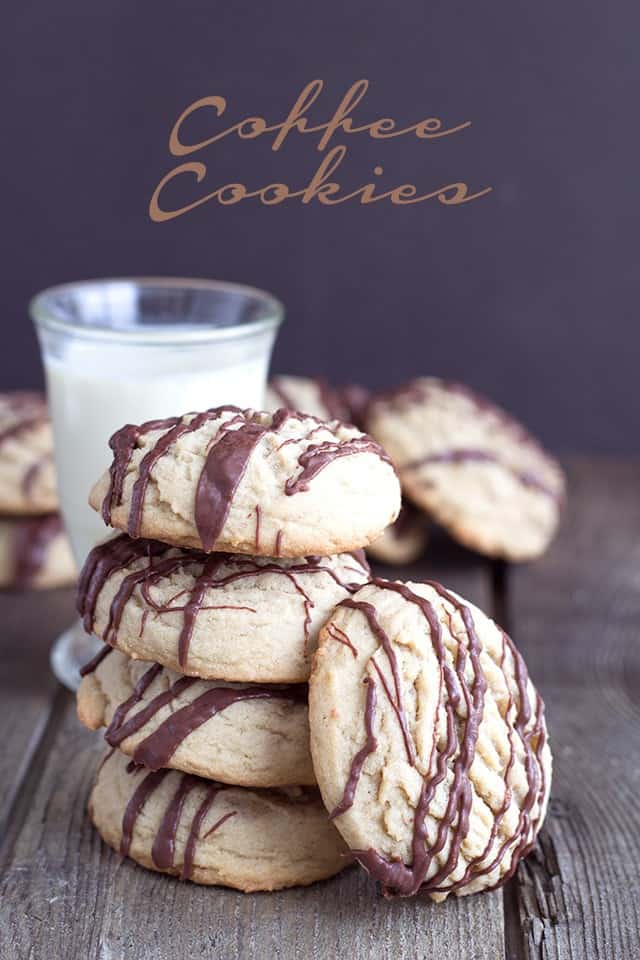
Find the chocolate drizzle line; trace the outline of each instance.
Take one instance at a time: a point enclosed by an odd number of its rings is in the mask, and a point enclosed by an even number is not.
[[[402,469],[410,471],[417,470],[425,466],[444,464],[457,464],[473,462],[497,464],[512,475],[521,485],[539,492],[556,501],[560,501],[562,497],[560,493],[552,488],[531,472],[518,470],[502,460],[499,456],[490,450],[472,449],[461,449],[448,450],[437,454],[431,454],[406,464]]]
[[[366,736],[364,745],[354,756],[351,765],[349,774],[342,798],[328,816],[331,821],[342,814],[352,806],[360,776],[365,762],[369,755],[375,752],[377,748],[377,741],[374,731],[374,726],[377,697],[375,683],[372,678],[366,678],[367,690],[365,712],[365,728]]]
[[[346,633],[331,622],[326,627],[326,632],[331,638],[345,646],[350,650],[354,658],[357,659],[358,653],[356,648],[350,640]]]
[[[198,778],[185,773],[180,779],[179,785],[167,807],[157,832],[152,848],[152,860],[157,867],[162,870],[170,870],[174,867],[175,844],[178,827],[184,804],[188,795],[200,782]]]
[[[391,465],[391,460],[377,443],[367,436],[362,436],[347,441],[337,442],[329,441],[309,446],[297,459],[302,469],[298,476],[289,478],[285,484],[285,494],[290,496],[308,490],[310,482],[328,465],[337,459],[344,456],[366,453],[373,453],[385,462]]]
[[[53,463],[53,453],[50,451],[43,455],[32,463],[25,472],[22,481],[22,491],[27,500],[32,498],[34,488],[38,477],[44,468]]]
[[[206,609],[233,609],[255,612],[252,608],[228,604],[204,606],[206,591],[219,589],[242,579],[271,574],[287,577],[302,598],[304,613],[303,629],[305,646],[308,642],[313,602],[297,578],[305,575],[326,574],[347,592],[354,592],[363,584],[344,582],[330,566],[323,563],[322,558],[309,557],[285,567],[273,562],[258,563],[249,557],[219,553],[210,555],[195,551],[179,551],[155,541],[142,539],[133,541],[124,534],[94,548],[89,555],[82,572],[78,589],[78,609],[87,632],[93,632],[98,598],[109,578],[140,560],[146,559],[146,563],[123,578],[111,603],[108,621],[102,632],[103,641],[116,646],[118,630],[125,606],[138,586],[148,607],[145,614],[151,610],[158,615],[174,612],[183,612],[183,620],[178,643],[178,660],[182,669],[186,665],[192,636],[198,614]],[[162,605],[154,600],[150,591],[162,578],[199,564],[201,568],[184,604],[176,606],[175,601]],[[231,566],[232,572],[218,577],[218,571],[223,564]]]
[[[426,583],[443,599],[452,604],[461,616],[466,635],[466,643],[459,642],[454,671],[448,663],[439,621],[433,605],[403,584],[375,578],[372,583],[381,589],[391,590],[418,606],[428,623],[431,643],[440,665],[440,690],[438,702],[443,703],[446,718],[446,741],[443,748],[436,752],[438,715],[436,711],[428,773],[424,776],[414,815],[411,867],[399,861],[390,861],[374,849],[352,851],[353,856],[384,886],[386,895],[411,896],[421,889],[425,892],[452,892],[476,877],[490,874],[504,857],[510,844],[515,841],[509,873],[499,882],[503,882],[514,872],[518,861],[532,846],[539,823],[545,790],[542,754],[545,742],[542,700],[537,696],[535,722],[532,731],[525,732],[532,715],[527,689],[528,678],[524,662],[508,637],[503,633],[503,664],[507,647],[514,661],[519,700],[518,713],[513,726],[525,749],[525,766],[529,787],[514,836],[505,841],[490,864],[481,866],[494,841],[500,824],[511,802],[511,792],[506,782],[514,760],[511,729],[509,734],[510,756],[505,773],[505,792],[501,806],[495,815],[492,831],[484,852],[468,864],[463,877],[452,884],[443,885],[457,865],[462,844],[467,835],[473,796],[469,777],[484,708],[486,682],[480,663],[481,644],[476,632],[470,609],[454,595],[433,580]],[[447,776],[450,760],[452,776],[446,810],[438,825],[435,840],[428,846],[426,820],[436,788]],[[394,673],[390,639],[380,624],[372,604],[347,599],[339,605],[361,610],[384,650]],[[334,816],[345,812],[352,804],[364,759],[359,765],[361,750],[354,760],[343,797]],[[385,691],[404,732],[408,727],[399,695],[394,698],[385,682]],[[450,843],[446,861],[427,881],[427,876],[434,858],[445,849],[448,839]],[[366,746],[372,747],[373,709],[368,703],[365,713]],[[537,801],[539,805],[538,821],[532,825],[531,814]],[[511,693],[505,721],[509,726],[513,701]],[[466,679],[467,660],[472,668],[473,678],[470,684]],[[464,716],[456,715],[462,697],[465,702]],[[383,674],[373,657],[372,664],[382,682]],[[447,695],[443,702],[443,685]]]
[[[305,702],[307,695],[306,685],[261,686],[256,685],[241,687],[211,687],[190,702],[173,712],[150,734],[137,746],[133,754],[133,762],[154,770],[167,766],[178,747],[191,733],[212,718],[236,703],[252,700],[281,699],[295,703]],[[118,746],[125,740],[139,731],[164,707],[176,699],[197,682],[196,678],[180,677],[166,690],[157,695],[144,707],[127,720],[127,715],[136,704],[140,702],[148,688],[162,668],[154,664],[138,681],[131,696],[118,707],[105,734],[105,739],[110,746]]]
[[[43,567],[49,546],[63,531],[62,519],[59,514],[52,514],[47,516],[41,516],[21,519],[16,525],[15,542],[14,546],[15,556],[15,567],[14,578],[16,586],[24,588],[32,584]]]
[[[394,692],[392,693],[384,676],[374,660],[373,664],[377,671],[390,704],[398,720],[404,742],[408,760],[411,765],[415,765],[415,749],[409,732],[406,714],[403,706],[397,660],[394,649],[388,636],[380,624],[376,609],[372,604],[365,601],[359,601],[347,598],[339,605],[362,611],[369,624],[370,628],[382,646],[388,661],[393,679]]]
[[[0,446],[9,440],[17,438],[21,434],[48,422],[48,414],[45,400],[41,394],[24,391],[0,395],[0,405],[16,417],[15,421],[0,431]]]
[[[147,800],[157,788],[169,771],[164,769],[158,771],[150,772],[138,785],[128,803],[123,816],[122,827],[122,834],[120,848],[120,854],[125,857],[129,854],[135,823]]]
[[[325,378],[316,377],[311,379],[319,393],[320,402],[326,412],[325,419],[344,421],[349,420],[349,410],[342,397],[341,392],[331,387]],[[300,412],[300,406],[287,390],[281,377],[272,377],[269,385],[270,389],[278,398],[285,408],[293,412]]]
[[[112,652],[113,648],[105,644],[99,652],[89,661],[82,667],[80,669],[79,673],[82,678],[94,672],[107,655]]]
[[[208,782],[190,774],[183,774],[166,808],[154,840],[151,854],[153,863],[159,870],[174,871],[174,865],[177,834],[185,803],[190,793],[199,786],[206,787],[205,795],[194,814],[189,827],[179,879],[192,879],[193,873],[195,848],[203,823],[217,796],[224,786],[214,782]],[[149,772],[137,786],[126,806],[122,822],[122,833],[120,853],[123,857],[129,855],[135,824],[146,802],[160,785],[169,771],[165,769]],[[223,823],[235,815],[237,811],[231,811],[218,819],[206,833],[205,839],[221,827]],[[126,770],[130,774],[140,769],[135,763],[128,763]]]
[[[211,551],[223,528],[236,490],[246,470],[250,457],[258,443],[267,432],[267,428],[251,421],[245,421],[235,430],[226,429],[226,424],[219,432],[218,437],[208,453],[197,487],[195,510],[196,526],[204,551]],[[274,414],[272,430],[277,430],[284,418]]]
[[[412,381],[394,390],[373,396],[369,409],[374,410],[378,404],[387,405],[397,409],[405,405],[429,402],[431,392],[438,390],[463,396],[474,405],[477,410],[492,416],[499,425],[510,434],[514,442],[535,452],[546,465],[561,476],[562,472],[558,462],[550,455],[524,426],[504,410],[493,403],[485,397],[463,384],[453,381],[437,380],[432,384],[427,384],[416,381]],[[563,501],[562,483],[555,489],[527,471],[512,470],[523,484],[546,494],[559,502]],[[479,454],[475,459],[500,462],[490,451],[466,451]],[[434,456],[446,458],[452,455],[455,457],[466,452],[453,450]],[[408,469],[422,464],[420,460],[413,464],[408,464]],[[455,462],[457,461],[444,459],[438,462]],[[507,470],[509,465],[502,464]]]
[[[113,508],[122,504],[125,479],[135,449],[143,436],[154,431],[165,431],[141,459],[132,489],[127,529],[132,537],[138,537],[141,529],[144,502],[153,467],[182,435],[195,432],[209,422],[219,419],[225,411],[234,415],[221,423],[209,447],[196,489],[194,509],[195,524],[204,552],[211,552],[221,535],[234,497],[254,451],[264,436],[278,433],[288,419],[312,420],[316,425],[311,433],[327,427],[315,418],[299,414],[283,408],[272,414],[270,426],[263,425],[256,413],[225,405],[197,414],[187,421],[183,418],[149,421],[139,426],[127,425],[113,435],[109,442],[114,455],[109,471],[109,486],[102,505],[102,515],[106,525],[111,525]],[[331,462],[342,456],[371,452],[386,462],[391,462],[378,444],[369,437],[362,436],[344,441],[331,441],[307,446],[297,459],[302,471],[297,477],[290,477],[285,484],[285,495],[291,495],[308,490],[310,481]],[[308,443],[308,437],[296,437],[284,442]]]
[[[190,828],[185,847],[183,865],[180,876],[181,880],[190,879],[193,875],[193,871],[195,847],[200,831],[202,824],[214,801],[220,789],[216,784],[212,783],[208,787],[204,798],[194,816]],[[215,826],[220,825],[224,818],[221,818]]]

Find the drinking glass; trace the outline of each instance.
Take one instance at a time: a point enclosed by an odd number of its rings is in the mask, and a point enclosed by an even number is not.
[[[172,278],[121,278],[71,283],[46,290],[35,297],[29,307],[36,327],[45,370],[49,408],[52,419],[61,510],[77,564],[80,568],[91,548],[109,535],[100,518],[88,505],[89,490],[110,463],[109,437],[121,426],[227,404],[260,409],[263,403],[268,366],[275,336],[285,313],[280,302],[268,293],[250,287],[214,281]],[[57,639],[51,654],[51,666],[59,680],[72,690],[79,684],[79,668],[99,650],[96,639],[85,633],[79,620]]]

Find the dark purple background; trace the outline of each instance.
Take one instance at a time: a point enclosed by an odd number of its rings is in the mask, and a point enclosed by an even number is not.
[[[5,341],[0,359],[0,387],[34,384],[41,378],[35,341],[25,309],[29,296],[48,284],[97,275],[178,274],[244,281],[273,290],[289,307],[274,363],[280,371],[323,372],[339,381],[359,379],[377,386],[427,371],[465,380],[507,405],[553,446],[566,451],[640,452],[636,407],[638,333],[638,159],[637,98],[640,85],[637,7],[627,0],[469,2],[409,0],[329,0],[325,4],[126,0],[97,4],[79,0],[22,0],[3,18],[0,55],[3,149],[2,225],[8,242],[3,264]],[[496,188],[490,196],[462,207],[345,204],[331,209],[292,202],[268,209],[251,200],[229,209],[209,205],[167,224],[150,223],[146,209],[153,187],[175,163],[166,151],[170,128],[185,105],[209,93],[227,96],[229,122],[254,113],[281,120],[303,85],[317,76],[327,83],[312,117],[325,121],[351,82],[366,76],[373,84],[357,115],[362,122],[389,114],[404,124],[437,114],[449,125],[471,119],[472,129],[438,142],[352,138],[342,180],[351,189],[369,180],[372,167],[382,163],[387,187],[410,181],[426,190],[455,179]],[[227,140],[206,152],[211,188],[236,178],[256,187],[278,179],[298,188],[308,180],[320,160],[314,141],[292,135],[278,154],[267,141]]]

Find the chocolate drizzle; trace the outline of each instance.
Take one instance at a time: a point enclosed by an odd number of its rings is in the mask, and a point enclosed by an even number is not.
[[[495,464],[510,473],[521,485],[534,490],[556,501],[560,501],[562,497],[561,493],[542,481],[538,476],[529,471],[518,470],[500,458],[497,454],[490,450],[459,448],[425,456],[419,459],[405,464],[402,469],[409,471],[417,470],[425,466],[444,464],[458,464],[474,462]]]
[[[236,703],[252,700],[282,699],[294,703],[306,702],[307,689],[305,684],[274,686],[256,685],[237,687],[216,686],[211,687],[187,704],[172,712],[156,729],[139,743],[133,754],[133,762],[155,771],[168,765],[178,747],[190,734],[216,715]],[[179,697],[198,681],[190,677],[180,677],[166,690],[153,697],[144,707],[127,720],[127,715],[142,699],[146,691],[163,668],[155,664],[141,676],[130,697],[118,707],[105,734],[105,739],[110,746],[119,746],[125,740],[139,731],[163,708]]]
[[[219,437],[209,451],[197,487],[195,510],[196,527],[204,550],[208,552],[212,550],[223,529],[236,490],[246,470],[250,457],[258,443],[267,432],[267,428],[258,423],[247,420],[234,430],[222,428],[219,432]],[[272,429],[276,430],[284,420],[282,416],[278,418],[280,411],[274,415]]]
[[[178,786],[165,812],[157,832],[152,848],[152,860],[157,867],[162,870],[171,870],[174,865],[175,846],[177,831],[184,804],[188,795],[200,782],[198,778],[185,773],[181,778]]]
[[[376,670],[388,700],[397,718],[405,746],[408,761],[411,765],[415,765],[415,749],[408,728],[407,718],[402,701],[400,680],[396,655],[389,637],[380,624],[376,609],[371,603],[347,598],[339,605],[362,611],[365,616],[371,629],[383,648],[391,670],[394,690],[392,692],[383,673],[376,662],[372,658],[372,664]]]
[[[49,547],[55,539],[63,533],[63,527],[62,520],[59,514],[22,518],[15,524],[15,531],[14,554],[15,558],[14,579],[16,586],[23,588],[28,587],[34,582],[44,565]]]
[[[177,834],[184,811],[185,804],[193,790],[204,787],[205,793],[190,822],[179,879],[191,879],[193,875],[195,848],[204,822],[217,796],[225,787],[218,783],[206,781],[191,774],[182,774],[165,810],[153,842],[151,854],[153,863],[159,870],[174,872]],[[137,786],[128,802],[123,815],[120,853],[123,857],[129,855],[136,822],[146,803],[164,780],[169,771],[163,769],[147,773]],[[235,815],[237,811],[228,811],[211,826],[202,839],[210,836],[228,820]],[[132,762],[127,765],[126,772],[131,775],[141,768]],[[103,759],[110,759],[111,753]]]
[[[28,500],[32,499],[35,486],[38,478],[42,472],[47,466],[51,466],[53,462],[53,452],[49,451],[34,461],[28,468],[24,474],[22,480],[22,491],[24,495]]]
[[[333,639],[349,649],[355,659],[357,659],[358,653],[356,648],[350,640],[346,633],[330,621],[325,628],[328,635]]]
[[[80,677],[84,677],[93,673],[109,653],[111,653],[113,648],[105,644],[99,652],[79,670]]]
[[[0,394],[0,412],[9,414],[13,422],[0,430],[0,446],[12,439],[16,439],[23,433],[41,426],[47,423],[49,419],[45,400],[43,395],[37,392],[21,391]]]
[[[468,833],[473,794],[469,777],[484,709],[486,682],[480,662],[481,643],[475,629],[471,610],[453,594],[434,581],[426,582],[441,598],[454,606],[462,620],[467,641],[459,640],[454,670],[448,663],[440,623],[433,605],[403,584],[375,578],[372,583],[380,589],[394,591],[419,608],[428,623],[431,644],[440,666],[440,688],[438,698],[445,712],[446,739],[443,746],[438,747],[438,715],[436,710],[429,766],[423,780],[414,814],[411,865],[388,859],[374,849],[352,851],[353,856],[377,879],[382,882],[387,895],[411,896],[419,891],[444,893],[458,890],[479,876],[488,876],[499,864],[513,843],[510,868],[502,882],[514,873],[518,860],[532,847],[539,822],[545,789],[542,755],[545,742],[542,700],[537,696],[535,721],[532,729],[527,731],[532,714],[527,688],[528,678],[524,662],[508,637],[503,633],[503,674],[507,649],[513,659],[518,693],[518,712],[513,725],[510,716],[514,702],[510,691],[505,718],[509,731],[510,756],[505,771],[505,792],[484,851],[467,865],[463,877],[453,883],[446,882],[458,863],[462,845]],[[490,864],[482,865],[496,839],[500,825],[511,803],[511,791],[507,782],[514,761],[513,732],[521,739],[525,753],[525,769],[529,786],[514,835],[504,840]],[[390,639],[382,627],[372,604],[347,599],[339,605],[361,610],[383,649],[394,676],[395,696],[391,692],[378,663],[372,658],[371,663],[379,678],[398,720],[404,736],[408,735],[408,725],[396,680],[397,667]],[[364,761],[376,748],[373,726],[374,706],[368,700],[365,715],[365,745],[354,759],[343,797],[332,816],[339,816],[352,805]],[[450,773],[446,810],[438,823],[435,839],[428,841],[426,822],[436,789]],[[448,844],[446,861],[427,879],[434,860]],[[532,823],[531,815],[537,802],[539,806],[538,823]],[[415,752],[407,752],[409,762],[415,767]]]
[[[285,494],[289,496],[302,492],[306,492],[312,479],[320,473],[327,465],[344,456],[366,453],[373,453],[385,462],[393,466],[390,459],[376,442],[366,435],[346,441],[338,442],[329,441],[309,446],[297,459],[302,469],[298,476],[289,478],[285,484]]]
[[[365,728],[366,736],[364,745],[353,757],[347,782],[341,799],[328,816],[331,821],[342,814],[352,806],[354,800],[357,787],[365,761],[377,748],[377,741],[374,731],[375,712],[377,699],[375,683],[371,677],[365,680],[367,687],[365,714]]]
[[[221,535],[237,490],[253,454],[262,439],[269,434],[277,434],[289,419],[311,420],[315,425],[308,435],[286,439],[281,446],[289,443],[308,444],[297,460],[302,470],[298,476],[287,478],[284,491],[288,496],[307,490],[311,480],[329,464],[339,457],[369,452],[391,463],[377,443],[367,436],[309,445],[309,438],[316,432],[330,428],[317,419],[282,408],[273,414],[269,426],[262,422],[264,415],[230,406],[224,406],[193,415],[190,420],[179,418],[149,421],[139,426],[127,425],[113,435],[109,442],[114,455],[109,471],[109,486],[102,504],[102,515],[106,525],[111,525],[113,508],[122,505],[125,480],[135,450],[141,438],[150,432],[164,431],[141,459],[132,489],[127,529],[131,537],[138,537],[141,531],[144,503],[153,468],[182,435],[198,431],[210,421],[219,420],[224,412],[233,414],[221,423],[209,447],[196,488],[194,511],[195,524],[204,552],[212,552]],[[259,513],[257,513],[256,550],[259,543]]]
[[[141,560],[147,560],[123,578],[111,603],[107,624],[101,631],[103,641],[117,646],[117,635],[125,606],[136,588],[140,589],[147,608],[143,615],[142,629],[146,614],[152,612],[157,615],[182,611],[183,620],[178,643],[178,662],[183,669],[187,663],[190,645],[198,614],[207,609],[233,609],[256,613],[251,607],[232,604],[205,605],[205,594],[243,579],[272,574],[287,578],[302,599],[304,615],[303,629],[305,645],[308,641],[313,601],[300,582],[301,576],[326,574],[347,592],[355,592],[363,583],[344,582],[323,558],[310,557],[284,566],[266,558],[263,563],[247,556],[218,553],[209,555],[196,551],[181,551],[151,540],[131,540],[125,534],[94,547],[89,555],[82,572],[78,589],[78,609],[87,632],[93,632],[98,598],[109,578]],[[193,574],[194,581],[183,604],[176,603],[177,597],[164,604],[157,603],[150,590],[165,577],[199,566],[201,571]],[[368,572],[368,567],[354,556],[354,561],[359,563],[364,574]],[[221,575],[220,570],[223,565],[231,567],[231,572]]]
[[[131,797],[124,812],[122,824],[122,833],[119,853],[123,856],[127,856],[130,850],[134,828],[138,817],[148,799],[161,783],[169,771],[165,769],[148,773],[138,785]]]
[[[509,434],[514,443],[535,453],[548,468],[558,475],[557,486],[546,482],[533,472],[512,467],[491,450],[453,449],[431,455],[408,464],[404,468],[409,470],[433,463],[458,463],[469,461],[498,463],[515,476],[522,485],[535,490],[561,503],[563,499],[562,473],[558,463],[540,444],[525,427],[509,414],[482,395],[467,386],[457,382],[426,378],[412,381],[394,390],[376,395],[371,402],[369,411],[374,411],[378,405],[399,409],[418,403],[428,404],[431,398],[439,392],[462,395],[480,412],[492,417],[502,430]]]
[[[320,405],[324,408],[323,419],[330,420],[349,421],[349,406],[344,402],[341,391],[334,389],[323,377],[314,377],[311,381],[315,386],[319,396]],[[284,384],[283,378],[276,376],[270,381],[269,386],[272,392],[278,397],[284,408],[294,412],[300,412],[299,404],[286,388]]]

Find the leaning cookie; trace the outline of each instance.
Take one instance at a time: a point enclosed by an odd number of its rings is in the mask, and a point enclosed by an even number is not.
[[[333,387],[324,378],[314,378],[286,375],[273,376],[267,387],[265,402],[265,409],[272,412],[282,408],[313,416],[323,421],[336,420],[352,422],[349,408],[342,398],[341,391]]]
[[[295,683],[307,681],[319,630],[335,605],[367,581],[370,573],[364,557],[348,554],[295,560],[223,554],[208,554],[171,547],[155,541],[135,540],[123,535],[99,545],[89,554],[78,586],[78,605],[86,630],[135,659],[157,662],[186,675],[234,682]]]
[[[421,557],[425,551],[428,540],[428,522],[423,513],[415,508],[407,501],[403,501],[400,513],[396,521],[385,530],[382,535],[367,548],[368,556],[381,563],[392,565],[403,565],[412,563]]]
[[[462,543],[485,554],[518,561],[536,557],[546,549],[556,529],[565,489],[564,476],[557,462],[545,452],[523,427],[504,412],[466,387],[432,378],[421,378],[390,394],[381,396],[368,404],[367,429],[384,445],[395,462],[405,495],[429,513]]]
[[[108,524],[137,537],[150,537],[181,546],[271,556],[328,555],[367,546],[398,515],[401,491],[394,469],[380,445],[354,427],[337,422],[326,423],[282,409],[273,414],[221,407],[207,412],[121,428],[109,441],[115,456],[110,469],[92,490],[90,502]]]
[[[220,884],[248,892],[306,885],[333,875],[345,867],[344,847],[338,832],[329,822],[316,789],[296,787],[280,790],[253,790],[219,784],[172,770],[149,771],[132,763],[117,750],[106,758],[98,772],[88,805],[92,821],[107,844],[147,868],[208,885]]]
[[[511,640],[481,611],[437,583],[406,583],[376,579],[340,605],[323,630],[310,682],[309,713],[313,764],[325,804],[356,860],[392,895],[430,894],[434,900],[491,889],[507,880],[532,847],[545,815],[550,788],[551,764],[542,702],[528,677],[526,667]]]
[[[45,399],[41,394],[28,392],[0,393],[0,514],[21,515],[48,514],[58,509],[58,501],[53,453],[53,436]]]
[[[307,689],[305,684],[285,685],[232,684],[183,676],[159,665],[132,660],[107,645],[82,672],[83,676],[77,695],[78,717],[90,730],[106,726],[105,739],[109,745],[117,747],[139,764],[153,770],[166,767],[241,786],[262,787],[316,784],[309,749]]]
[[[76,570],[68,539],[64,530],[61,518],[57,513],[45,516],[0,518],[0,588],[33,589],[44,589],[70,585],[76,581]]]

